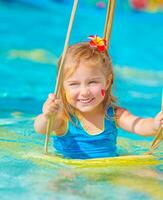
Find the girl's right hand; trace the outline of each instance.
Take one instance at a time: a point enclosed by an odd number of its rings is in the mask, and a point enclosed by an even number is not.
[[[50,93],[48,96],[48,97],[43,106],[43,107],[42,111],[45,117],[47,117],[60,113],[62,111],[63,107],[62,101],[59,99],[55,97],[57,96],[53,93]]]

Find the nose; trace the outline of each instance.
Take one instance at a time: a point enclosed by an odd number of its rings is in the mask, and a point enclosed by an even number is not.
[[[80,94],[83,96],[88,96],[90,93],[90,91],[88,87],[86,86],[81,86],[80,90]]]

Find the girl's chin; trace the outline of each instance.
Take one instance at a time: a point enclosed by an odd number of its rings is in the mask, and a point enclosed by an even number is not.
[[[85,113],[88,112],[94,111],[98,106],[79,106],[75,108],[77,109],[77,110],[84,113],[85,111]]]

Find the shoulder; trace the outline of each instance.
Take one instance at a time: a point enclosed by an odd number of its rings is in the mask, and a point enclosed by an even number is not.
[[[113,106],[115,116],[117,119],[121,117],[123,114],[128,112],[128,110],[122,107],[117,106]]]
[[[127,109],[114,105],[110,105],[112,106],[109,106],[107,110],[107,114],[110,116],[111,115],[115,117],[116,118],[120,118],[125,111],[127,111]]]

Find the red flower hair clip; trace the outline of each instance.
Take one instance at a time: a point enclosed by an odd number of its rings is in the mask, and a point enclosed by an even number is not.
[[[92,35],[88,37],[90,40],[89,44],[90,44],[91,47],[96,47],[98,50],[102,52],[106,50],[107,49],[106,40],[107,39],[101,38],[96,35],[94,36]]]

